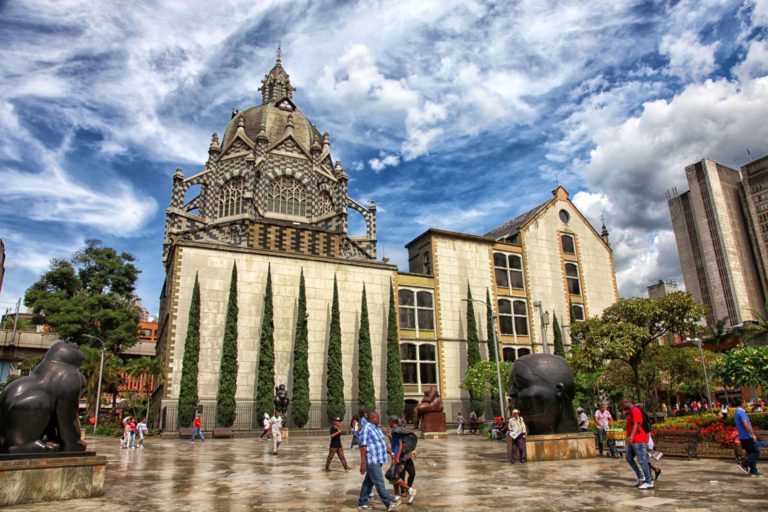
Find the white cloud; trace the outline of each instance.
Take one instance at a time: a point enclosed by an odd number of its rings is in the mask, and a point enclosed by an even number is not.
[[[400,158],[396,155],[392,154],[386,154],[381,152],[378,158],[374,158],[369,160],[369,164],[372,170],[376,172],[380,172],[387,167],[394,167],[398,166],[400,162]]]
[[[762,40],[752,42],[749,47],[747,55],[743,61],[734,68],[735,73],[742,82],[748,83],[751,78],[756,77],[764,76],[768,75],[768,41]]]
[[[754,26],[764,26],[768,25],[768,0],[751,0],[754,4],[752,16],[752,21]]]
[[[715,60],[714,53],[718,46],[717,42],[707,45],[700,43],[697,35],[691,30],[678,35],[668,35],[663,38],[660,45],[660,53],[669,58],[668,73],[685,80],[698,80],[711,74],[715,68]]]

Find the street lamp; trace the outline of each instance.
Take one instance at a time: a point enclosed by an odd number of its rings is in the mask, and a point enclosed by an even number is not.
[[[93,433],[96,434],[98,424],[100,409],[100,400],[102,380],[103,376],[104,354],[105,350],[106,350],[104,342],[98,337],[86,334],[83,334],[84,337],[90,338],[99,341],[102,347],[101,352],[100,362],[99,377],[97,389],[96,404],[95,419]]]
[[[702,339],[696,337],[693,341],[699,349],[701,359],[702,363],[705,381],[707,393],[708,400],[711,408],[712,402],[713,404],[712,400],[709,383],[704,355],[702,347]]]
[[[461,299],[465,302],[475,302],[485,304],[490,311],[493,326],[492,333],[492,342],[494,350],[494,357],[496,366],[497,382],[497,389],[498,393],[501,417],[505,418],[505,410],[503,398],[503,390],[501,380],[500,366],[497,341],[496,336],[496,330],[495,328],[497,316],[493,312],[493,307],[489,304],[482,300],[476,299]]]
[[[542,337],[543,351],[545,354],[549,352],[546,333],[547,333],[547,328],[550,322],[549,319],[549,312],[543,310],[541,301],[533,301],[533,307],[539,309],[541,325],[542,329]]]

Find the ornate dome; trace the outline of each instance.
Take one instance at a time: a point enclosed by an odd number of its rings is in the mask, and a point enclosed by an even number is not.
[[[270,143],[276,142],[284,136],[290,116],[293,123],[293,132],[296,139],[309,154],[312,143],[315,138],[322,144],[322,136],[307,118],[287,97],[275,102],[268,102],[245,110],[236,114],[229,123],[224,134],[222,147],[226,148],[234,137],[241,118],[245,133],[251,140],[255,140],[263,125]]]

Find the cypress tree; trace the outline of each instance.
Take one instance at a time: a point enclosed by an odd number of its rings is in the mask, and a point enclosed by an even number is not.
[[[390,293],[387,334],[387,414],[400,416],[403,412],[404,408],[404,397],[403,382],[398,335],[397,312],[397,308],[395,303],[393,285],[390,280]]]
[[[308,423],[310,406],[309,389],[308,346],[308,320],[305,289],[305,283],[302,269],[300,279],[298,307],[295,333],[293,363],[293,383],[292,414],[293,422],[297,427],[302,428]]]
[[[334,274],[334,283],[332,309],[327,358],[327,412],[329,423],[335,417],[344,417],[345,410],[344,395],[344,385],[342,369],[342,341],[340,321],[340,313],[338,291],[336,277]]]
[[[258,361],[258,370],[256,396],[256,406],[259,413],[271,413],[274,409],[274,391],[275,387],[274,378],[274,337],[273,304],[271,274],[271,265],[268,271],[264,300],[264,304]]]
[[[224,427],[232,427],[235,417],[235,398],[237,383],[238,364],[237,347],[238,330],[237,277],[236,263],[233,265],[227,310],[224,332],[217,399],[216,425]]]
[[[367,304],[366,289],[364,284],[362,294],[361,317],[358,341],[358,391],[359,395],[358,399],[359,405],[361,411],[375,411],[375,390],[374,386],[372,356],[369,321]]]
[[[468,369],[481,362],[481,358],[479,346],[479,339],[471,291],[470,287],[468,282],[467,305],[467,359]],[[471,408],[479,417],[483,412],[483,397],[475,397],[470,391]]]
[[[486,290],[486,305],[487,327],[488,361],[494,361],[494,338],[495,324],[492,311],[490,294],[488,288]],[[501,359],[501,354],[499,354],[499,358]],[[497,349],[498,351],[498,344]]]
[[[179,427],[185,427],[190,426],[195,415],[198,402],[198,370],[200,341],[199,337],[200,321],[200,292],[197,272],[196,273],[188,317],[188,323],[182,367],[179,400]]]
[[[553,325],[554,347],[554,351],[555,355],[566,358],[565,347],[564,347],[562,331],[557,318],[556,314],[553,313]]]

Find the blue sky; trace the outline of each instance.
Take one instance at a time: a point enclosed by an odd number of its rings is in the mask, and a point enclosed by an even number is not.
[[[429,227],[481,234],[545,200],[559,181],[595,225],[603,215],[611,234],[621,294],[644,295],[646,286],[664,277],[682,280],[665,197],[667,188],[685,189],[684,166],[705,157],[736,168],[768,151],[768,0],[631,1],[623,0],[557,2],[540,0],[510,2],[436,1],[325,2],[321,1],[117,2],[0,0],[0,237],[6,242],[6,277],[0,297],[0,310],[10,306],[47,267],[51,257],[67,257],[91,237],[134,254],[142,271],[136,292],[154,315],[165,272],[160,261],[164,215],[176,166],[190,175],[203,167],[212,131],[223,132],[233,107],[243,109],[260,102],[259,83],[273,64],[277,41],[282,43],[283,63],[297,89],[293,100],[320,129],[330,133],[334,159],[341,159],[350,176],[350,196],[362,202],[377,201],[379,252],[408,269],[404,244]]]

